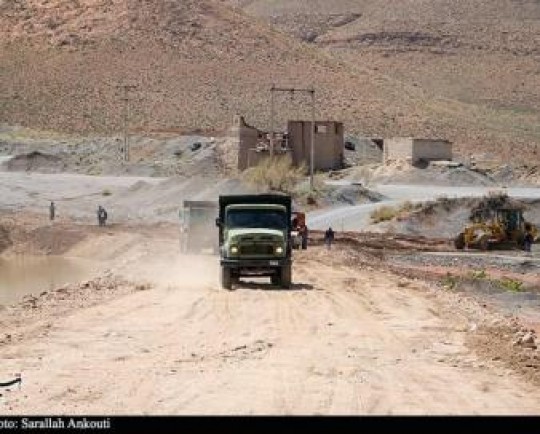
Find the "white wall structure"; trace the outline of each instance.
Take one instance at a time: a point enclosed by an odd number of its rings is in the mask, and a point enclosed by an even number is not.
[[[452,144],[450,141],[442,139],[424,139],[405,137],[403,138],[392,138],[384,140],[384,163],[387,164],[392,161],[401,160],[406,160],[415,165],[425,162],[446,160],[449,161],[453,159]]]

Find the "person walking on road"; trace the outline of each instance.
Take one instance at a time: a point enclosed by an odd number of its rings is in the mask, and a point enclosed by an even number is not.
[[[55,209],[56,207],[54,202],[52,200],[49,207],[49,211],[50,221],[53,221],[55,218]]]
[[[325,244],[327,249],[330,250],[331,248],[331,246],[334,240],[334,232],[330,226],[327,231],[325,233]]]
[[[98,220],[99,226],[105,226],[106,224],[107,217],[107,213],[105,209],[100,205],[98,208],[97,213]]]

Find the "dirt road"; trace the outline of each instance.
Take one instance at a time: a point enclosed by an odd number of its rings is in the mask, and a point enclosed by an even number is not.
[[[467,342],[479,318],[492,319],[477,306],[453,294],[430,288],[420,281],[406,280],[380,270],[345,265],[349,252],[340,247],[332,256],[317,246],[296,256],[293,290],[277,290],[263,283],[244,283],[234,292],[220,290],[216,257],[181,258],[173,234],[143,233],[104,234],[74,246],[71,255],[98,256],[112,272],[134,282],[151,282],[151,289],[139,290],[86,305],[82,296],[79,306],[62,314],[39,318],[32,336],[1,344],[2,374],[21,372],[24,387],[5,394],[0,404],[2,414],[459,414],[538,414],[540,395],[537,388],[497,361],[481,359]]]

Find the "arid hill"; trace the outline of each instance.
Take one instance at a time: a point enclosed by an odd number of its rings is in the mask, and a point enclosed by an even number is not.
[[[222,0],[228,4],[240,8],[247,13],[261,18],[288,34],[326,50],[328,54],[348,61],[351,66],[365,68],[401,83],[406,90],[413,88],[433,101],[429,105],[438,115],[445,114],[451,119],[462,118],[458,123],[469,132],[474,128],[488,130],[494,139],[484,150],[494,147],[498,153],[514,158],[516,153],[525,151],[525,158],[540,163],[539,145],[527,147],[524,143],[539,143],[540,97],[540,47],[540,3],[532,0],[339,0],[332,1],[317,0]],[[480,137],[471,134],[471,148]],[[405,101],[410,97],[404,92]]]
[[[0,121],[34,128],[85,133],[121,131],[125,106],[122,84],[137,85],[130,93],[130,129],[201,129],[218,130],[226,127],[236,112],[245,115],[248,121],[264,127],[269,125],[269,87],[274,83],[317,88],[318,116],[345,121],[348,131],[376,136],[410,135],[446,137],[454,141],[464,154],[480,150],[505,158],[522,156],[523,161],[540,160],[537,104],[532,104],[538,92],[534,43],[521,36],[515,43],[516,52],[480,50],[454,34],[451,20],[441,28],[435,21],[420,33],[407,29],[415,23],[431,20],[431,12],[412,20],[403,4],[420,5],[428,2],[388,2],[386,10],[376,2],[311,2],[334,21],[305,39],[291,23],[305,23],[317,7],[294,10],[302,2],[233,2],[213,0],[192,1],[140,0],[3,0],[0,4]],[[285,97],[278,101],[278,122],[310,113],[303,100]],[[467,15],[466,2],[461,3],[446,12]],[[533,13],[525,14],[531,23],[522,25],[532,36],[535,32]],[[502,96],[487,102],[480,97],[496,89]],[[361,18],[370,15],[359,7],[370,8],[371,20],[366,24]],[[511,77],[523,87],[515,88],[506,78]],[[477,40],[496,44],[492,37]],[[476,70],[473,60],[480,62],[481,73]],[[491,62],[491,74],[483,67]],[[512,100],[505,95],[513,94],[518,95]],[[448,68],[455,62],[455,73]],[[486,16],[484,28],[491,22]],[[520,97],[529,103],[520,105]],[[508,24],[508,33],[515,28]]]

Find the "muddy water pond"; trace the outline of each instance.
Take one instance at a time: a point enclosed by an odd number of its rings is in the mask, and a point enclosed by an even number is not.
[[[10,258],[0,258],[0,305],[11,304],[21,299],[24,295],[38,293],[53,289],[67,283],[72,283],[91,278],[98,270],[97,263],[77,258],[70,258],[58,256],[40,256],[18,255]]]

